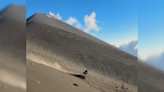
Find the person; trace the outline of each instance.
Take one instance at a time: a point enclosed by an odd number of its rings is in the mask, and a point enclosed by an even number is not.
[[[87,73],[88,75],[88,71],[86,70],[82,73],[86,75]]]
[[[85,80],[88,74],[88,71],[86,70],[82,73],[85,75]]]

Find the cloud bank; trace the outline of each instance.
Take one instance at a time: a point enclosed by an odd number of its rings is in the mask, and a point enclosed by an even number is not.
[[[151,65],[155,67],[164,71],[164,50],[162,53],[157,55],[155,54],[153,54],[146,59],[146,62]]]
[[[53,14],[55,13],[49,12],[49,15],[54,16],[58,18],[60,21],[62,18],[62,16],[60,16],[60,13],[57,13],[57,15]]]
[[[78,22],[78,20],[74,17],[75,18],[72,17],[68,17],[70,18],[66,20],[66,24],[67,23],[71,25],[73,25],[73,24]]]
[[[65,22],[71,25],[74,25],[75,23],[75,27],[79,29],[83,28],[82,27],[81,23],[74,17],[68,17],[70,18],[65,21]]]
[[[123,43],[115,44],[113,45],[120,49],[128,53],[138,57],[138,40],[134,40],[132,41]]]

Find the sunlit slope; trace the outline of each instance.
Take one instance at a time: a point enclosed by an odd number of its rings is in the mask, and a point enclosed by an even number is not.
[[[108,45],[105,45],[101,43],[92,40],[76,34],[58,28],[35,22],[32,22],[27,25],[27,32],[26,39],[27,41],[40,47],[48,52],[49,51],[52,53],[54,53],[59,56],[64,57],[65,59],[70,61],[75,64],[79,65],[83,64],[86,68],[94,70],[104,75],[117,78],[124,81],[128,83],[137,84],[137,57],[133,56],[122,51],[118,49],[116,49]],[[47,55],[46,51],[44,54]]]

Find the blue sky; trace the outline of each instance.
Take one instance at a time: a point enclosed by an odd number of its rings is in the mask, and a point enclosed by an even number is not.
[[[143,0],[139,2],[139,6],[138,21],[138,49],[138,53],[140,56],[148,58],[149,59],[145,59],[147,62],[148,63],[159,68],[164,70],[163,66],[164,62],[164,28],[164,0]]]
[[[140,4],[139,12],[138,16],[139,18],[138,22],[139,20],[138,29],[139,29],[138,33],[139,47],[138,52],[140,53],[145,52],[150,53],[150,54],[154,52],[154,53],[157,52],[164,51],[164,41],[163,43],[164,37],[164,4],[163,6],[164,0],[159,0],[155,1],[149,0],[149,2],[143,2],[142,0],[142,4]]]
[[[9,5],[14,3],[15,4],[25,5],[26,4],[26,0],[3,0],[2,2],[1,0],[0,7],[0,11]]]
[[[138,31],[137,24],[137,5],[136,0],[96,0],[98,1],[92,0],[27,0],[27,18],[37,12],[41,13],[45,13],[49,14],[50,11],[55,14],[60,13],[60,14],[62,17],[62,21],[64,21],[68,19],[70,17],[76,17],[76,19],[82,24],[80,25],[85,25],[84,20],[84,16],[87,15],[89,16],[93,11],[94,13],[95,11],[96,15],[95,19],[98,21],[97,26],[101,28],[102,29],[97,32],[93,30],[92,29],[89,33],[94,35],[96,37],[111,44],[120,43],[121,43],[133,40],[137,40],[138,37],[137,36]]]

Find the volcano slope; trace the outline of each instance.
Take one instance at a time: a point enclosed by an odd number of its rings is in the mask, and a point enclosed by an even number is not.
[[[0,12],[0,92],[26,92],[26,44],[26,40],[25,36],[26,34],[26,24],[25,19],[26,11],[26,6],[18,5],[8,5],[4,10]],[[17,12],[18,11],[20,12]]]
[[[89,37],[94,38],[87,34],[88,36],[79,35],[78,33],[71,32],[67,30],[63,30],[65,26],[63,26],[63,29],[49,25],[45,23],[40,23],[39,21],[33,20],[27,24],[26,43],[26,54],[27,64],[29,59],[30,61],[28,62],[34,61],[34,62],[46,65],[67,73],[81,73],[85,70],[87,69],[88,70],[91,77],[104,82],[109,83],[109,81],[106,80],[108,80],[115,85],[122,85],[123,81],[126,85],[133,85],[130,90],[130,88],[129,88],[129,92],[137,92],[137,82],[138,80],[137,75],[138,77],[137,70],[137,57],[131,55],[103,42],[100,42],[100,40],[94,40],[89,38]],[[61,20],[54,20],[57,21],[62,24],[59,26],[66,25],[65,23],[60,21]],[[30,76],[30,71],[27,66],[27,77]],[[99,87],[97,86],[93,85],[97,83],[92,83],[93,87],[97,88]],[[111,92],[115,92],[115,86],[114,87],[113,91],[109,91]],[[111,89],[107,88],[109,89],[105,89],[107,92]],[[99,88],[101,90],[104,88]],[[76,31],[80,31],[78,30],[73,30]],[[29,71],[29,76],[28,74]],[[28,78],[27,81],[28,83]],[[119,91],[122,92],[124,91]]]
[[[164,87],[163,89],[164,81],[164,72],[158,69],[153,67],[142,61],[139,61],[138,66],[139,64],[138,75],[139,80],[138,87],[138,91],[141,92],[164,92]]]

